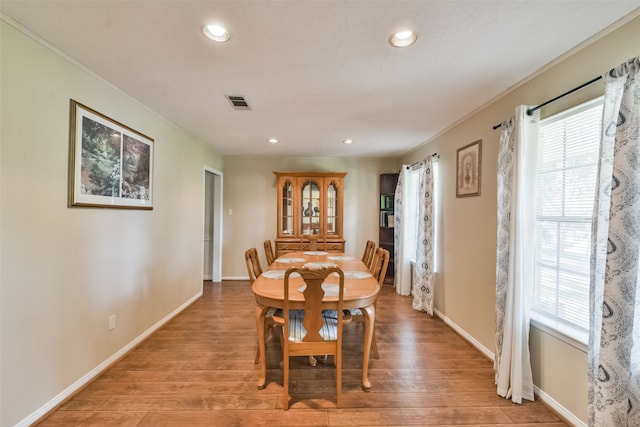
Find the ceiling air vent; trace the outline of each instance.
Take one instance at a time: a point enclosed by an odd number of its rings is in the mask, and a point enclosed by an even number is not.
[[[243,96],[234,96],[226,95],[227,100],[230,102],[234,109],[239,110],[250,110],[250,108],[247,102]]]

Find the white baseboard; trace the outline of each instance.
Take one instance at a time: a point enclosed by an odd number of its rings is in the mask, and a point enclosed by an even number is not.
[[[222,280],[236,281],[240,281],[240,280],[244,281],[248,281],[250,277],[246,276],[228,276],[226,277],[222,277]]]
[[[567,422],[576,427],[588,427],[585,423],[538,387],[534,385],[534,394],[543,402],[548,406]],[[495,359],[495,354],[470,335],[463,329],[438,310],[434,309],[434,313],[456,332],[460,335],[486,356],[493,362]]]
[[[100,375],[126,354],[166,323],[202,296],[202,289],[198,293],[159,321],[117,352],[68,387],[44,405],[16,424],[15,427],[27,427],[39,420],[44,416],[82,388]]]
[[[468,341],[475,347],[491,360],[494,361],[495,357],[494,353],[487,348],[474,338],[470,335],[463,329],[450,319],[442,313],[435,309],[434,308],[434,313],[440,318],[450,327],[456,332]]]
[[[561,417],[568,423],[576,427],[587,427],[587,424],[578,418],[572,413],[559,403],[536,386],[534,384],[534,392],[540,399],[544,403]]]

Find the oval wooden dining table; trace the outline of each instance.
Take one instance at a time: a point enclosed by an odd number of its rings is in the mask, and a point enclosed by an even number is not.
[[[291,266],[301,267],[306,265],[310,267],[328,264],[336,265],[345,272],[344,298],[343,303],[344,309],[360,308],[365,318],[363,358],[363,369],[362,386],[365,391],[370,391],[371,385],[368,376],[368,366],[375,319],[375,308],[374,303],[380,289],[378,281],[368,273],[368,269],[360,259],[340,253],[317,251],[305,251],[288,253],[278,258],[269,266],[267,270],[254,281],[252,288],[257,304],[255,315],[258,340],[260,362],[260,375],[257,385],[258,389],[263,389],[266,385],[265,315],[269,307],[284,308],[284,271]],[[304,300],[303,295],[299,290],[304,284],[301,277],[290,278],[290,308],[295,309],[304,307]],[[329,310],[337,308],[337,296],[328,292],[323,299],[323,308]],[[331,275],[325,283],[338,282],[338,278]]]

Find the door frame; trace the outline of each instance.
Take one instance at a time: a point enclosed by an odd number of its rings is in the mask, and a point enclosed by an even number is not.
[[[203,195],[203,220],[202,225],[204,230],[207,212],[206,211],[206,198],[211,195],[206,194],[206,174],[210,172],[213,176],[213,198],[212,203],[213,225],[213,246],[211,263],[212,267],[212,282],[221,282],[222,256],[222,237],[223,203],[223,172],[205,165],[203,172],[203,187],[205,191]],[[203,239],[202,254],[202,259],[204,259],[205,248]]]

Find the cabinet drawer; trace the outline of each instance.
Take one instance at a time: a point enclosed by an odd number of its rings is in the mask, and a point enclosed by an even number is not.
[[[300,250],[300,244],[298,243],[277,243],[276,245],[278,250],[289,251],[295,251]]]
[[[325,246],[325,250],[329,252],[338,252],[343,253],[344,251],[344,243],[334,242],[328,242]]]

